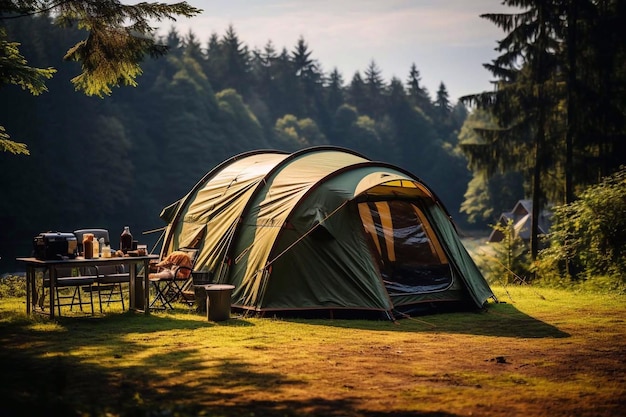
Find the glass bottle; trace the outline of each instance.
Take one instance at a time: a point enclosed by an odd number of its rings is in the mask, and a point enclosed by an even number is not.
[[[120,248],[125,255],[129,250],[132,250],[132,247],[133,237],[130,231],[129,226],[125,226],[123,231],[120,237]]]
[[[85,233],[83,237],[83,244],[84,258],[87,259],[92,259],[93,257],[93,234],[87,233]]]

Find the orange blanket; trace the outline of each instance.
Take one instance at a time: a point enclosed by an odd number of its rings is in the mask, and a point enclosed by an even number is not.
[[[187,253],[180,251],[174,251],[156,265],[159,268],[163,268],[172,270],[178,267],[186,267],[180,269],[177,274],[177,278],[187,278],[190,276],[191,272],[192,263],[191,259]]]

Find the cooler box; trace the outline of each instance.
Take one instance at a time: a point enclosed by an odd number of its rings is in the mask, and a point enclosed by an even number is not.
[[[53,232],[48,232],[44,233],[41,233],[34,238],[33,247],[34,257],[43,260],[57,260],[69,258],[75,258],[77,253],[77,241],[76,237],[73,233]]]

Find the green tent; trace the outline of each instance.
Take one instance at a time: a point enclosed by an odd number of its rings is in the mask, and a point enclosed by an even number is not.
[[[195,269],[210,274],[215,282],[233,284],[232,306],[236,308],[258,313],[294,311],[380,312],[390,318],[396,313],[426,306],[461,305],[479,308],[495,296],[460,241],[450,217],[435,194],[418,178],[398,167],[385,163],[372,161],[352,151],[335,147],[314,147],[291,154],[270,150],[255,151],[233,157],[210,171],[186,196],[163,210],[161,217],[168,223],[163,242],[162,255],[183,247],[198,248]]]

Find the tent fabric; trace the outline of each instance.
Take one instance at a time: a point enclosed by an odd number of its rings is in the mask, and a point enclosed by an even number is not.
[[[231,301],[234,307],[257,312],[298,310],[373,310],[390,314],[399,307],[416,304],[471,300],[476,307],[481,307],[493,295],[482,275],[461,243],[448,214],[436,195],[420,179],[400,168],[381,162],[374,162],[355,152],[338,147],[314,147],[291,154],[272,150],[255,151],[233,157],[210,171],[186,196],[164,209],[161,217],[168,223],[161,256],[183,247],[198,248],[195,268],[212,274],[217,282],[235,285]]]

